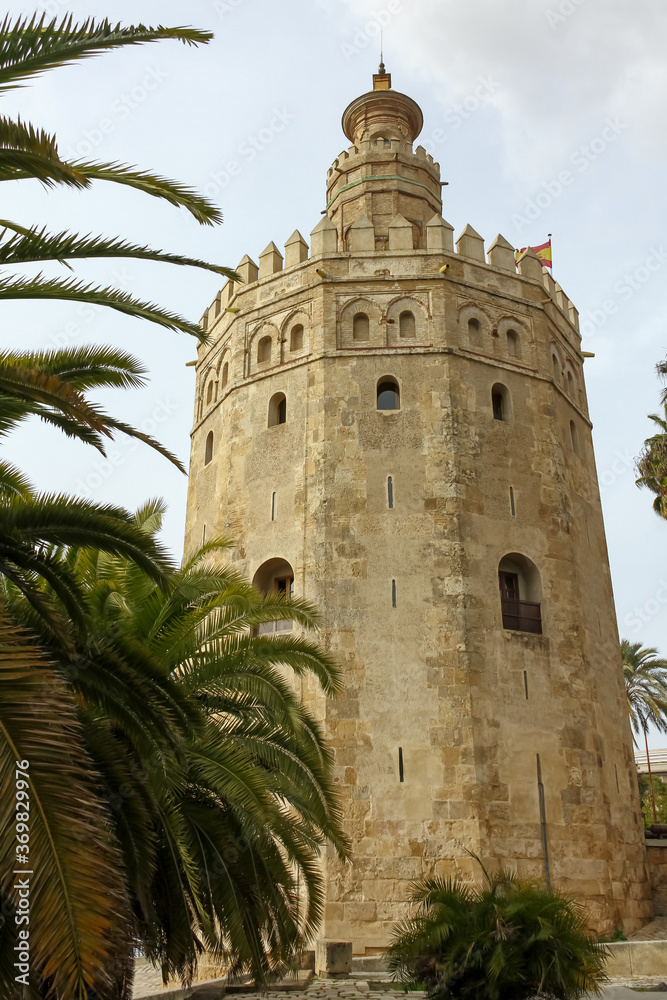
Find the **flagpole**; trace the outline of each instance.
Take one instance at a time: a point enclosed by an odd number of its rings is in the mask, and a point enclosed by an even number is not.
[[[552,234],[550,233],[549,232],[548,236],[551,254],[551,272],[553,275],[553,260],[552,239]]]

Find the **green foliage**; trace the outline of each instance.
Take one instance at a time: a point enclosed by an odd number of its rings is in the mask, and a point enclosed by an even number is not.
[[[430,996],[442,1000],[524,1000],[538,996],[563,1000],[575,1000],[589,991],[598,991],[604,981],[605,947],[587,932],[587,913],[575,901],[503,870],[491,876],[484,872],[485,882],[480,886],[455,880],[436,878],[414,882],[411,900],[416,909],[412,917],[398,924],[388,961],[395,974],[406,983],[425,982]]]
[[[17,88],[44,72],[113,48],[173,38],[189,45],[207,44],[213,35],[195,29],[112,25],[108,20],[98,21],[90,18],[78,24],[68,14],[61,19],[33,18],[5,19],[0,26],[0,94]],[[129,187],[189,211],[200,224],[213,225],[223,221],[219,209],[193,189],[153,173],[126,164],[64,160],[59,153],[56,137],[20,119],[0,115],[0,181],[34,179],[47,186],[62,185],[88,189],[94,181],[105,181]],[[200,268],[237,280],[234,270],[194,258],[165,252],[122,239],[62,232],[51,235],[41,226],[28,227],[4,218],[0,223],[0,265],[14,267],[37,262],[57,262],[71,271],[70,261],[93,258],[132,258]],[[60,279],[39,274],[28,278],[15,274],[0,274],[0,299],[59,299],[107,306],[127,315],[148,320],[165,328],[188,333],[203,341],[205,336],[196,324],[151,302],[145,302],[117,288],[99,286],[68,277]]]
[[[667,660],[658,658],[656,647],[642,647],[641,642],[631,643],[624,638],[621,642],[621,649],[627,701],[631,724],[635,734],[645,734],[650,723],[662,732],[667,732]]]
[[[299,698],[292,678],[311,675],[332,695],[341,688],[338,670],[326,654],[303,634],[264,637],[254,634],[259,623],[290,618],[307,630],[317,625],[317,615],[307,603],[274,595],[265,599],[238,575],[219,564],[228,542],[213,540],[180,569],[166,567],[161,582],[145,572],[137,560],[70,543],[46,547],[45,556],[66,569],[86,614],[63,637],[17,587],[7,586],[5,600],[10,614],[35,636],[73,699],[84,757],[92,763],[99,791],[98,809],[106,806],[113,847],[120,856],[130,936],[167,977],[191,980],[203,947],[226,962],[233,973],[249,973],[263,983],[286,969],[321,922],[325,887],[318,857],[327,840],[344,860],[348,853],[332,771],[333,759],[319,724]],[[133,527],[151,541],[160,529],[164,507],[154,500],[137,513]],[[49,583],[38,588],[56,609],[62,600]],[[121,962],[117,990],[121,997],[128,970]]]
[[[650,827],[654,822],[651,793],[648,774],[638,774],[638,780],[642,814],[646,828]],[[656,808],[657,822],[662,824],[667,823],[667,783],[660,777],[653,775],[652,780]]]

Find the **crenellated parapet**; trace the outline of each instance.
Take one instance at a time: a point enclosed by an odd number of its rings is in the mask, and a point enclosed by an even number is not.
[[[349,227],[346,248],[342,248],[338,230],[329,216],[325,216],[310,233],[311,247],[297,229],[284,244],[284,255],[272,241],[258,256],[259,265],[246,254],[236,267],[242,283],[228,281],[202,316],[201,328],[218,336],[240,310],[248,307],[266,283],[289,277],[289,284],[298,283],[300,287],[328,280],[344,280],[350,274],[352,258],[364,258],[364,274],[385,278],[397,273],[398,260],[420,261],[419,271],[437,281],[452,280],[455,274],[474,284],[489,285],[500,279],[513,296],[535,298],[526,288],[526,281],[540,284],[548,297],[537,304],[552,306],[551,315],[558,318],[564,336],[577,349],[580,342],[578,312],[563,290],[530,248],[515,262],[515,248],[499,233],[486,250],[484,238],[468,223],[454,241],[454,227],[437,213],[424,225],[425,247],[417,250],[411,245],[412,224],[398,213],[388,224],[386,238],[378,250],[376,226],[363,214]],[[336,273],[326,277],[317,266],[324,257],[328,267],[335,265]],[[389,262],[389,257],[394,257],[393,269],[380,266]],[[399,268],[401,276],[409,271],[404,262]],[[275,287],[274,294],[282,294],[284,287]]]

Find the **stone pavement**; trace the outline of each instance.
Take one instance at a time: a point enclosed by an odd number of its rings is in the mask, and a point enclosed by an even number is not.
[[[269,997],[273,1000],[382,1000],[390,997],[394,1000],[404,996],[403,991],[381,974],[377,974],[375,978],[362,979],[354,976],[349,978],[325,980],[315,978],[300,988],[287,990],[275,989],[269,993],[251,992],[233,995],[235,1000],[265,1000]],[[203,984],[192,988],[191,1000],[219,1000],[223,995],[223,985]],[[427,996],[423,991],[410,992],[409,997],[415,1000],[423,1000]]]
[[[219,1000],[226,996],[227,1000],[301,1000],[400,1000],[401,996],[408,1000],[424,1000],[426,993],[417,991],[411,992],[406,997],[402,990],[385,977],[379,974],[365,979],[354,976],[348,979],[327,980],[313,979],[302,987],[287,989],[276,988],[267,993],[256,992],[226,993],[223,980],[195,985],[180,995],[190,1000]],[[644,1000],[667,1000],[667,991],[655,991],[655,986],[661,983],[657,976],[625,983],[615,982],[605,987],[600,997],[590,994],[590,1000],[641,1000],[640,990],[651,989],[651,995]],[[171,991],[165,991],[160,997],[169,1000]]]

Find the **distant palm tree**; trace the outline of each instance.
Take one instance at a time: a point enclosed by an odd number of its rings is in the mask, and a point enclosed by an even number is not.
[[[663,518],[667,518],[667,403],[664,407],[664,417],[657,414],[649,414],[649,418],[656,426],[659,432],[645,440],[642,451],[636,463],[636,471],[640,474],[635,484],[641,488],[647,488],[656,495],[653,505],[654,511]]]
[[[651,771],[647,735],[649,724],[653,726],[663,733],[667,732],[667,660],[658,658],[658,650],[653,647],[642,647],[641,642],[631,643],[624,638],[621,642],[621,648],[627,701],[632,729],[636,735],[643,734],[644,738],[652,799],[654,822],[658,822]]]

